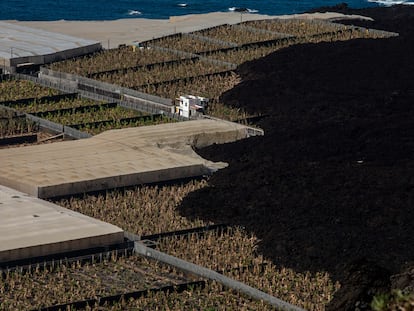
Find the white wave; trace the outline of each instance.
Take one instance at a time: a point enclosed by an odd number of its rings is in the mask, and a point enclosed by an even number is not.
[[[128,15],[134,16],[136,15],[140,15],[143,13],[137,10],[129,10],[128,13]]]
[[[182,7],[186,7],[189,5],[186,3],[178,3],[177,6]]]
[[[414,2],[407,1],[401,0],[368,0],[368,2],[378,3],[383,5],[385,6],[389,6],[402,4],[407,5],[414,5]]]
[[[255,13],[259,12],[258,10],[246,8],[238,7],[231,7],[227,9],[232,12],[249,13]]]

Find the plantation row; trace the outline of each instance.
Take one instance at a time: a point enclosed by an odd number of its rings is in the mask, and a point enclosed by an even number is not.
[[[128,72],[124,74],[112,74],[99,78],[103,81],[121,85],[122,86],[139,90],[143,92],[168,98],[173,100],[183,94],[193,94],[210,98],[212,104],[219,104],[219,96],[228,89],[234,86],[233,81],[233,74],[229,73],[224,75],[220,74],[214,75],[210,74],[225,68],[211,65],[207,66],[204,62],[198,61],[199,67],[189,64],[159,67],[146,71],[138,71]],[[326,33],[316,36],[312,36],[305,38],[294,38],[279,40],[275,41],[263,46],[259,45],[252,45],[241,48],[228,48],[223,51],[204,53],[207,57],[226,62],[239,64],[265,56],[276,51],[294,44],[310,42],[314,43],[326,41],[331,41],[346,40],[358,38],[375,37],[379,35],[357,29],[350,28],[345,31],[341,31],[332,33]],[[188,40],[188,37],[171,36],[166,39],[172,42],[176,41],[172,46],[182,46],[181,40]],[[211,108],[208,113],[218,116],[227,118]],[[175,79],[174,81],[163,83],[159,82]],[[149,74],[152,78],[147,78]]]
[[[11,136],[20,135],[30,133],[36,133],[38,130],[38,125],[31,121],[27,120],[25,116],[0,108],[0,138]]]
[[[151,125],[170,122],[175,121],[165,116],[150,116],[135,110],[122,108],[113,103],[108,104],[87,99],[80,98],[73,94],[58,96],[58,92],[44,87],[39,86],[29,81],[19,80],[1,81],[0,86],[3,90],[1,99],[4,105],[24,113],[28,113],[53,122],[64,125],[73,127],[81,131],[87,132],[94,135],[106,130]],[[8,136],[32,132],[34,128],[38,129],[38,125],[23,118],[8,118],[1,119],[0,128],[0,132],[1,136]],[[58,97],[53,100],[53,96]],[[5,109],[3,113],[7,113]]]
[[[35,113],[57,110],[61,109],[61,110],[70,108],[74,109],[83,107],[87,107],[101,105],[92,100],[77,98],[72,99],[64,99],[56,101],[45,101],[36,99],[27,103],[22,104],[17,102],[16,103],[12,103],[6,106],[13,108],[22,112],[30,113],[34,114]]]
[[[305,43],[313,40],[311,36],[325,34],[325,40],[346,40],[351,38],[376,37],[381,35],[363,30],[354,29],[354,27],[317,21],[301,20],[266,20],[262,21],[253,21],[245,22],[240,25],[223,25],[204,30],[198,31],[188,35],[180,34],[150,40],[142,43],[143,47],[153,45],[195,54],[216,51],[231,47],[274,40],[291,37],[300,38],[299,42],[294,40],[289,44]],[[86,76],[101,72],[159,63],[188,58],[188,56],[180,56],[175,53],[148,48],[122,47],[121,48],[104,51],[84,57],[51,64],[50,69]],[[242,60],[234,62],[240,64]]]
[[[0,281],[0,294],[2,298],[0,305],[0,310],[29,310],[85,299],[119,294],[151,288],[188,282],[189,277],[184,277],[181,273],[141,257],[132,256],[127,258],[113,256],[105,260],[83,265],[79,262],[58,264],[53,268],[42,270],[39,266],[25,273],[9,272]]]
[[[324,33],[317,36],[312,36],[304,38],[293,38],[273,41],[265,45],[254,45],[238,48],[228,48],[214,52],[203,53],[204,56],[224,62],[239,64],[265,56],[271,53],[294,44],[309,43],[316,43],[326,41],[330,41],[347,40],[359,38],[378,38],[380,34],[368,32],[360,29],[349,28],[345,31],[341,31],[330,33]],[[159,86],[159,82],[166,80],[169,72],[173,73],[169,79],[185,79],[195,73],[195,71],[187,71],[188,65],[182,65],[182,71],[171,68],[171,71],[157,72],[163,69],[157,68],[151,71],[153,75],[153,80],[146,79],[144,75],[141,78],[141,72],[136,72],[123,75],[112,75],[102,80],[114,83],[127,87],[138,89],[142,91],[161,96],[165,96],[169,98],[175,98],[182,94],[181,90],[177,90],[176,82]],[[203,66],[196,74],[203,75],[208,75],[212,72],[217,71],[221,68]],[[187,40],[189,38],[176,36],[167,38],[171,45],[179,47],[182,40]],[[186,92],[198,95],[214,98],[215,96],[207,95],[208,91],[202,94],[195,88]],[[221,86],[210,85],[213,89],[217,89]],[[142,79],[146,80],[148,85],[145,86]],[[204,80],[201,76],[199,80]],[[198,78],[193,80],[197,81]]]
[[[137,88],[139,91],[156,95],[174,100],[180,94],[191,94],[195,93],[200,96],[206,97],[215,102],[223,92],[231,88],[239,82],[238,76],[233,72],[229,72],[227,73],[218,75],[202,76],[190,79],[185,79],[159,84],[142,86]]]
[[[195,34],[207,37],[214,39],[237,44],[240,45],[248,43],[252,43],[280,38],[282,37],[279,33],[263,32],[259,32],[253,29],[246,28],[229,25],[222,25],[224,26],[215,27],[207,30],[203,30],[193,33]]]
[[[331,299],[333,294],[338,288],[338,284],[333,284],[327,273],[295,273],[293,270],[275,266],[257,253],[258,239],[241,228],[234,228],[230,230],[208,232],[202,235],[192,234],[187,236],[164,238],[158,241],[157,248],[174,256],[220,271],[229,276],[290,302],[311,310],[323,310],[326,303]],[[177,207],[188,193],[208,186],[207,181],[201,180],[178,185],[164,186],[143,186],[127,190],[109,191],[105,194],[87,195],[58,200],[55,203],[90,216],[112,223],[130,232],[141,235],[152,234],[202,226],[210,224],[198,219],[192,220],[180,216]],[[273,310],[269,306],[226,289],[214,282],[209,282],[205,289],[194,289],[181,294],[159,293],[146,298],[128,301],[118,305],[106,307],[102,310],[139,309],[147,309],[154,305],[159,309],[201,309],[209,307],[224,310],[232,306],[236,309]],[[51,272],[41,272],[32,282],[38,279],[43,280],[43,286],[50,288],[55,287],[51,284],[65,284],[61,290],[50,290],[49,301],[62,302],[67,301],[70,294],[72,300],[84,299],[87,293],[101,292],[104,281],[99,282],[99,277],[109,278],[116,277],[124,270],[115,271],[105,265],[96,264],[93,268],[98,278],[88,283],[77,284],[76,277],[73,282],[59,280],[70,280],[72,276],[67,271]],[[5,294],[5,302],[22,304],[33,298],[14,297],[15,290]],[[137,265],[131,264],[131,269],[140,270],[139,259],[132,259]],[[24,288],[32,288],[30,284],[26,284]],[[11,283],[11,279],[2,281]],[[21,278],[18,274],[13,278]]]
[[[294,38],[290,38],[279,40],[271,41],[264,44],[253,44],[236,48],[228,48],[224,50],[212,51],[202,53],[202,55],[217,60],[237,64],[241,64],[245,62],[260,58],[281,49],[295,44],[316,43],[322,42],[341,41],[364,38],[382,38],[381,33],[371,32],[367,32],[366,30],[354,28],[349,28],[349,29],[337,31],[338,32],[323,33],[316,35],[306,37]]]
[[[199,53],[214,50],[216,50],[228,47],[228,45],[217,43],[219,42],[214,42],[206,40],[202,40],[198,38],[185,35],[178,36],[172,36],[164,37],[150,41],[151,44],[154,45],[167,48],[196,54]]]
[[[188,61],[171,65],[158,66],[152,69],[130,70],[124,73],[105,74],[97,78],[101,81],[115,84],[129,88],[136,88],[140,86],[167,81],[174,80],[181,77],[183,79],[187,77],[198,76],[223,71],[227,69],[226,67],[203,62],[199,60],[194,60],[192,61]]]
[[[97,72],[101,72],[109,70],[120,69],[157,63],[165,62],[177,59],[181,59],[176,54],[163,52],[153,49],[138,49],[135,51],[129,47],[120,47],[120,48],[102,51],[91,55],[54,63],[50,65],[51,70],[59,71],[86,76]]]
[[[308,310],[323,310],[339,287],[327,273],[300,273],[275,265],[261,256],[257,250],[259,240],[241,227],[232,230],[208,232],[202,235],[192,234],[187,236],[163,238],[158,241],[157,248],[170,254],[218,271]],[[134,290],[178,282],[184,277],[174,269],[160,265],[137,256],[132,256],[89,265],[64,265],[53,271],[32,270],[29,274],[10,273],[0,281],[0,309],[28,309],[83,299],[123,293]],[[222,68],[197,61],[189,63],[188,58],[181,69],[179,65],[159,65],[152,68],[132,69],[131,67],[164,62],[181,58],[175,54],[146,49],[121,48],[104,52],[80,59],[53,64],[51,69],[85,75],[116,69],[127,69],[126,72],[102,73],[102,80],[172,99],[184,94],[200,95],[211,99],[209,113],[235,120],[245,113],[225,106],[219,102],[219,96],[239,82],[239,77],[233,72],[217,74]],[[155,42],[165,47],[200,53],[208,51],[208,57],[237,64],[263,56],[293,44],[370,37],[382,37],[380,34],[316,22],[290,21],[267,21],[242,23],[247,27],[253,27],[257,30],[225,26],[194,33],[216,39],[211,41],[179,36],[172,36]],[[178,185],[162,186],[143,186],[125,190],[109,191],[104,194],[85,195],[58,200],[57,204],[116,225],[132,233],[144,235],[210,225],[199,219],[190,220],[179,215],[177,207],[188,193],[208,186],[208,181],[202,180]],[[225,288],[215,282],[208,282],[206,288],[194,288],[181,293],[155,293],[146,298],[124,301],[114,305],[91,309],[100,310],[122,310],[129,309],[166,310],[170,309],[269,310],[273,309],[262,302],[253,300]],[[81,128],[93,134],[108,128],[128,126],[120,120],[129,114],[120,108],[106,108],[89,111],[84,111],[72,119],[72,115],[50,113],[50,119],[60,122],[90,121]],[[289,33],[297,37],[260,44],[231,48],[225,44],[219,44],[220,40],[240,44],[277,38]],[[32,85],[30,91],[23,91],[25,97],[52,95]],[[101,123],[98,127],[93,124],[93,115],[101,119],[109,117],[115,121],[111,124]],[[0,93],[7,100],[22,98],[18,87],[16,93],[4,96],[4,91]],[[62,103],[62,108],[83,106],[79,103],[70,106]],[[152,122],[163,122],[163,118],[154,118]],[[48,110],[56,109],[51,102]]]
[[[104,108],[90,109],[86,111],[78,112],[74,113],[70,112],[56,113],[46,115],[42,118],[64,125],[77,124],[89,123],[97,121],[108,120],[119,120],[124,118],[128,118],[141,115],[142,114],[134,110],[127,109],[120,107],[116,107],[114,108]]]
[[[286,34],[298,37],[309,36],[322,33],[335,32],[335,31],[349,29],[349,26],[314,20],[288,19],[274,19],[270,20],[264,20],[248,21],[241,23],[241,25],[277,33]]]
[[[232,63],[240,65],[245,62],[260,58],[277,51],[281,49],[289,46],[295,44],[296,40],[290,39],[292,40],[281,40],[265,46],[254,45],[244,48],[240,48],[230,49],[222,51],[213,51],[208,53],[204,56],[218,60]]]
[[[26,98],[38,97],[56,95],[60,93],[58,91],[38,85],[32,82],[23,80],[6,80],[1,82],[0,83],[0,102],[5,101],[16,100]]]
[[[293,44],[314,43],[329,41],[347,40],[359,38],[378,38],[385,37],[384,33],[326,22],[307,20],[265,20],[244,22],[238,25],[223,25],[187,34],[178,34],[143,42],[142,45],[154,48],[120,48],[99,53],[90,57],[66,61],[51,65],[51,69],[92,76],[99,80],[174,100],[181,95],[190,94],[210,98],[210,107],[208,113],[218,117],[236,119],[242,118],[244,113],[236,110],[223,112],[222,105],[219,101],[219,97],[222,93],[235,85],[235,74],[222,72],[228,70],[226,66],[214,65],[202,60],[191,60],[194,54],[231,64],[239,64],[262,57]],[[168,49],[179,50],[190,54],[170,53]],[[132,68],[137,65],[151,65],[150,67]],[[176,59],[174,63],[167,62]],[[125,68],[121,71],[116,69]]]
[[[103,262],[92,264],[81,265],[77,263],[70,265],[63,264],[54,269],[46,270],[36,269],[24,274],[16,272],[6,274],[4,278],[0,279],[0,292],[2,299],[0,306],[1,310],[31,310],[54,305],[98,297],[121,294],[168,285],[172,285],[188,282],[190,276],[181,273],[175,269],[158,264],[141,257],[133,256],[127,258],[112,258]],[[209,307],[220,310],[239,310],[274,310],[263,302],[252,300],[236,292],[227,289],[215,282],[208,282],[206,288],[191,288],[183,293],[176,293],[172,292],[152,294],[146,297],[97,308],[92,310],[167,310],[204,310]],[[292,296],[291,292],[305,291],[322,294],[321,290],[323,286],[329,285],[329,279],[323,274],[313,276],[309,274],[295,275],[292,271],[285,269],[277,269],[273,265],[263,263],[240,270],[234,269],[226,274],[231,277],[251,284],[258,282],[257,278],[261,276],[263,286],[270,289],[274,288],[273,293],[282,296]],[[292,297],[297,304],[307,306],[309,310],[315,310],[315,305],[311,303],[298,301]],[[305,280],[309,282],[313,281],[317,285],[305,287],[301,284]],[[275,279],[275,270],[284,278]],[[221,242],[227,236],[217,236]]]
[[[308,37],[316,34],[327,33],[350,29],[350,27],[341,25],[322,22],[301,20],[265,20],[261,21],[244,22],[240,25],[224,25],[194,32],[195,36],[179,34],[151,40],[141,43],[145,46],[154,45],[197,54],[202,52],[218,50],[231,46],[231,42],[235,43],[239,45],[276,39],[290,35],[301,37]],[[183,58],[174,53],[170,53],[154,49],[140,48],[122,47],[120,48],[103,51],[87,56],[75,59],[60,62],[50,65],[50,69],[86,76],[97,72],[145,65],[182,59]],[[204,37],[204,40],[196,37],[198,36]]]
[[[102,120],[80,124],[70,124],[70,126],[81,131],[86,132],[92,135],[96,135],[107,130],[127,128],[128,127],[136,127],[154,125],[166,123],[170,123],[175,122],[175,120],[161,115],[159,116],[143,116],[127,118],[116,119],[110,120]]]
[[[178,35],[155,39],[142,43],[147,46],[159,46],[172,49],[179,50],[195,54],[220,50],[232,46],[239,46],[284,38],[301,38],[305,43],[307,38],[319,34],[326,34],[330,33],[351,31],[355,27],[318,21],[308,20],[274,20],[249,21],[236,25],[223,25],[193,32],[188,35]]]
[[[276,266],[262,257],[257,251],[258,239],[241,228],[233,228],[232,230],[209,232],[202,235],[193,234],[181,237],[172,237],[159,240],[157,249],[189,261],[220,271],[229,276],[290,302],[311,310],[322,310],[340,285],[334,284],[327,273],[296,273],[292,270]],[[0,280],[1,310],[24,310],[84,299],[124,293],[169,284],[179,284],[185,277],[174,269],[161,265],[138,256],[131,256],[87,265],[73,264],[60,266],[53,270],[44,270],[36,269],[24,274],[17,272],[9,273]],[[188,193],[208,186],[207,181],[201,180],[178,185],[164,186],[146,186],[123,190],[109,191],[105,194],[87,195],[58,200],[57,204],[116,225],[135,234],[144,235],[202,226],[210,224],[198,219],[190,220],[179,215],[177,207]],[[215,282],[208,282],[206,288],[194,288],[183,293],[156,293],[146,297],[97,308],[94,310],[157,309],[191,310],[212,308],[222,310],[229,309],[273,310],[267,304],[249,298],[227,289]]]

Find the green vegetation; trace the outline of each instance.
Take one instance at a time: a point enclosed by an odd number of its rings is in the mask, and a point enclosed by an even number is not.
[[[61,71],[84,76],[103,71],[133,67],[169,61],[181,58],[176,55],[171,53],[163,52],[152,49],[141,49],[137,48],[135,51],[132,47],[122,47],[117,49],[106,50],[92,55],[64,61],[51,64],[50,67],[52,70]]]
[[[125,48],[99,52],[94,55],[52,64],[50,69],[86,76],[97,73],[100,80],[172,99],[184,94],[200,95],[211,99],[209,113],[215,116],[233,120],[246,117],[245,112],[225,106],[220,101],[219,96],[239,83],[240,77],[233,71],[222,73],[227,67],[197,60],[192,60],[152,48]],[[159,239],[157,249],[178,257],[215,270],[308,310],[323,310],[339,287],[326,272],[300,273],[267,260],[258,251],[259,238],[242,228],[234,227],[227,230],[210,231],[202,235],[197,234]],[[21,310],[143,289],[195,279],[176,270],[137,256],[107,259],[87,265],[63,263],[50,270],[35,269],[27,273],[9,272],[0,282],[0,309]],[[146,43],[169,48],[179,48],[186,52],[199,53],[209,51],[204,56],[221,61],[238,64],[261,57],[294,44],[370,37],[374,38],[382,36],[365,30],[325,23],[294,20],[286,21],[274,20],[242,23],[256,29],[225,26],[195,33],[215,39],[210,42],[182,36],[174,36]],[[55,203],[86,215],[114,224],[129,232],[142,235],[192,228],[211,224],[200,219],[190,219],[180,216],[177,209],[183,198],[191,192],[209,186],[207,179],[175,185],[161,186],[143,186],[61,199]],[[155,293],[144,298],[122,301],[117,304],[90,308],[94,310],[123,310],[127,309],[172,310],[272,310],[270,306],[260,301],[256,301],[227,289],[215,282],[208,282],[205,288],[196,287],[181,293]],[[147,121],[124,124],[119,119],[142,115],[137,112],[120,108],[101,108],[84,112],[74,113],[64,112],[47,116],[49,120],[65,124],[77,124],[112,119],[114,123],[95,126],[86,125],[80,129],[95,134],[107,129],[167,122],[172,122],[167,118],[162,117]],[[13,80],[0,83],[0,101],[54,95],[59,92],[38,86],[30,82]],[[391,295],[376,296],[372,304],[373,310],[412,310],[414,298],[394,291]],[[16,107],[25,111],[34,112],[91,105],[91,101],[76,99],[41,104],[36,101],[24,108]],[[20,132],[29,131],[29,125],[8,123],[0,126],[1,131]],[[218,51],[229,45],[216,43],[220,40],[245,45],[223,51]],[[271,43],[261,44],[256,42],[274,39]],[[288,34],[297,37],[278,40]],[[172,60],[177,60],[176,64],[164,64]],[[14,121],[14,116],[5,116]]]
[[[15,101],[19,99],[33,98],[33,100],[25,103],[18,102],[12,103],[8,103],[8,107],[20,112],[40,115],[41,118],[64,125],[76,125],[79,130],[87,132],[94,135],[106,130],[141,126],[175,122],[173,119],[163,116],[148,117],[140,119],[141,116],[149,116],[139,111],[111,105],[106,105],[102,102],[97,102],[89,99],[77,98],[73,98],[49,99],[45,101],[44,96],[57,95],[57,91],[39,86],[29,81],[19,80],[4,81],[0,83],[0,89],[4,89],[2,95],[4,100],[11,101]],[[6,116],[0,119],[0,136],[7,136],[34,132],[38,130],[38,126],[35,123],[25,119],[21,113],[19,117],[12,116],[13,113],[8,110],[2,109],[0,112]]]
[[[301,306],[309,310],[323,310],[325,305],[332,297],[339,285],[332,282],[327,273],[297,273],[290,269],[276,266],[261,256],[257,251],[258,239],[243,229],[235,227],[229,230],[210,231],[202,235],[194,234],[178,237],[165,238],[158,241],[158,249],[178,257],[224,273],[229,276],[290,302]],[[144,186],[131,189],[110,191],[104,194],[82,196],[59,200],[57,204],[119,226],[125,230],[140,235],[152,234],[197,227],[209,224],[199,219],[190,220],[179,215],[177,208],[185,196],[191,192],[208,186],[206,179],[173,186]],[[252,310],[270,310],[274,309],[260,301],[252,300],[237,293],[225,289],[215,282],[209,282],[206,288],[177,294],[173,293],[159,293],[147,298],[124,302],[123,307],[145,309],[154,307],[154,298],[159,309],[190,310],[208,308],[212,307],[222,310],[229,308]],[[108,307],[108,310],[118,310],[119,306]]]
[[[0,138],[11,136],[20,135],[30,133],[34,133],[38,131],[38,125],[35,123],[25,118],[25,116],[11,111],[0,108]]]
[[[17,103],[8,106],[22,112],[33,113],[53,110],[69,108],[73,108],[100,104],[94,101],[86,99],[77,98],[75,99],[63,99],[55,101],[43,101],[35,100],[26,104],[21,104]]]
[[[400,290],[394,290],[389,293],[381,294],[374,297],[370,307],[375,311],[382,311],[393,310],[398,311],[396,310],[405,311],[414,310],[414,294],[412,293],[410,294],[404,293]]]
[[[5,101],[16,100],[26,98],[32,98],[36,97],[37,98],[45,96],[56,95],[60,93],[55,90],[38,85],[30,81],[21,80],[17,80],[11,79],[13,80],[4,81],[0,82],[0,102]]]
[[[208,58],[238,65],[267,55],[283,48],[296,44],[355,39],[360,38],[382,38],[384,34],[344,25],[308,20],[286,20],[275,19],[269,20],[243,22],[239,25],[224,25],[192,33],[205,38],[192,37],[179,34],[162,38],[153,39],[143,43],[144,48],[130,48],[125,47],[101,52],[94,55],[51,65],[51,69],[87,76],[96,73],[101,73],[95,77],[103,81],[138,90],[174,100],[181,95],[188,94],[209,97],[211,104],[209,114],[231,120],[244,118],[246,114],[242,111],[229,108],[225,110],[220,102],[219,97],[222,93],[235,85],[239,79],[234,72],[216,74],[229,69],[225,66],[213,65],[204,61],[189,61],[188,56],[180,56],[171,52],[166,52],[165,48],[178,50],[189,53],[201,55]],[[132,68],[138,66],[156,64],[147,68]],[[162,62],[177,60],[175,64],[166,64]],[[122,72],[116,69],[130,68]]]

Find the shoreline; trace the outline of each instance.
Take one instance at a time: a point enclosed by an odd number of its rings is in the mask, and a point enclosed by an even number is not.
[[[367,17],[356,15],[346,15],[332,12],[322,13],[308,13],[288,15],[267,15],[252,13],[243,14],[234,12],[216,12],[212,13],[183,15],[179,16],[172,16],[168,19],[145,19],[145,18],[109,20],[105,21],[69,21],[65,20],[51,21],[28,21],[4,20],[4,22],[40,29],[86,39],[94,40],[100,42],[104,48],[115,48],[122,44],[130,44],[176,33],[194,31],[223,24],[236,24],[242,21],[279,18],[284,19],[297,18],[306,19],[337,20],[346,18],[367,19]]]

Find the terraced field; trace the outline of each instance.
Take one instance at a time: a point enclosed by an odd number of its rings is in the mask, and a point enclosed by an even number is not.
[[[262,57],[292,45],[311,43],[339,41],[361,38],[384,38],[390,34],[382,32],[368,31],[367,29],[319,21],[305,20],[274,20],[247,22],[236,25],[225,25],[214,27],[188,34],[177,34],[140,43],[140,47],[125,47],[105,51],[95,55],[62,62],[50,65],[51,69],[65,72],[73,73],[149,93],[155,95],[169,98],[173,100],[184,94],[191,94],[210,98],[211,105],[208,113],[223,118],[241,119],[247,114],[243,111],[222,112],[223,103],[219,100],[219,95],[237,84],[238,79],[234,69],[237,65]]]
[[[364,175],[375,163],[364,171],[354,160],[360,160],[358,153],[349,158],[339,160],[340,167],[335,166],[336,152],[331,143],[344,138],[324,126],[339,119],[338,111],[346,113],[343,107],[332,110],[328,104],[314,107],[310,112],[301,105],[304,95],[298,93],[294,82],[300,80],[305,85],[312,84],[297,69],[294,76],[287,75],[293,68],[290,62],[282,62],[288,81],[277,75],[280,71],[263,61],[249,64],[239,70],[215,75],[221,67],[211,67],[203,73],[201,65],[192,72],[188,67],[172,80],[154,72],[153,79],[134,86],[151,93],[173,98],[184,92],[192,92],[212,98],[211,112],[233,119],[248,113],[268,113],[271,117],[261,122],[268,132],[263,145],[255,139],[248,143],[223,147],[215,146],[201,152],[207,157],[229,160],[230,168],[208,179],[161,186],[143,186],[55,200],[57,204],[119,226],[125,230],[143,236],[216,224],[226,223],[226,229],[212,230],[201,233],[177,234],[152,239],[157,249],[218,271],[308,310],[324,310],[335,295],[352,283],[349,279],[339,277],[334,265],[338,263],[338,256],[329,257],[329,246],[320,253],[315,245],[324,245],[336,227],[342,230],[334,237],[357,252],[367,247],[359,243],[366,231],[357,237],[344,234],[352,231],[355,220],[368,219],[360,228],[374,228],[376,223],[387,227],[386,219],[376,217],[382,212],[376,208],[373,217],[352,217],[352,211],[365,212],[352,204],[364,196],[345,181],[347,176],[377,198],[388,192],[382,190],[383,184]],[[27,274],[12,271],[0,279],[1,307],[18,309],[35,308],[89,298],[126,293],[130,291],[197,280],[172,269],[133,255],[86,264],[62,265],[55,269],[36,269]],[[241,39],[227,38],[216,29],[199,35],[215,38],[215,44],[202,44],[193,51],[215,59],[237,64],[270,54],[295,44],[377,37],[381,34],[367,32],[362,29],[325,28],[320,25],[294,21],[286,24],[275,21],[275,25],[249,23],[245,26],[266,31],[258,36],[259,40],[273,38],[268,32],[278,33],[274,42],[223,48],[216,43],[221,39],[238,44],[247,44]],[[227,289],[215,282],[207,282],[203,285],[190,287],[181,292],[152,292],[141,298],[122,300],[114,304],[91,307],[96,310],[155,309],[193,310],[197,309],[272,310],[271,306]],[[156,48],[132,51],[125,48],[69,62],[53,65],[52,69],[87,75],[98,73],[122,85],[133,85],[134,79],[117,69],[127,69],[131,76],[143,68],[128,68],[134,66],[151,65],[152,70],[171,68],[182,62],[188,64],[189,60],[185,56],[173,65],[163,64],[171,59],[178,60],[177,55],[164,58],[157,53],[142,62],[137,59],[113,66],[107,65],[125,55],[151,54]],[[341,217],[331,215],[332,207],[340,206],[339,202],[349,207]],[[385,176],[396,182],[395,176],[387,174],[387,167],[382,166],[378,177]],[[360,117],[361,105],[351,105],[351,115]],[[306,55],[309,46],[298,46],[295,55]],[[269,85],[269,81],[277,81],[283,86],[288,86],[286,94],[275,84]],[[370,200],[364,207],[375,205],[382,206],[382,201]],[[404,95],[393,94],[397,104],[405,100]],[[339,45],[338,51],[353,50],[351,45]],[[307,103],[314,103],[313,92],[308,92]],[[284,33],[304,38],[279,38]],[[346,175],[344,169],[357,170],[358,174]],[[3,95],[4,101],[20,97],[15,95]],[[372,145],[361,144],[359,150],[366,151]],[[355,201],[343,191],[347,186]],[[252,99],[250,94],[260,94],[260,100]],[[410,195],[402,195],[399,202],[405,202]],[[171,38],[166,46],[172,47],[175,39]],[[225,25],[223,32],[235,33]],[[326,116],[325,123],[319,123],[321,115]],[[308,58],[318,59],[317,51]],[[280,142],[280,137],[284,137],[283,146],[274,142]],[[183,44],[187,53],[191,44]],[[405,177],[397,181],[405,186]],[[327,83],[336,81],[328,75]],[[300,140],[306,132],[308,141]],[[365,138],[370,139],[372,132],[367,132]],[[337,254],[337,245],[332,241],[333,248]],[[344,146],[351,146],[350,141],[345,140]],[[406,140],[401,140],[403,146],[409,146]],[[299,209],[305,216],[294,214]],[[333,151],[332,157],[322,158]],[[357,125],[365,124],[363,117]],[[262,66],[258,74],[255,66]],[[335,129],[344,127],[335,123]],[[344,97],[352,102],[353,96]],[[50,95],[47,91],[38,96]],[[320,112],[316,121],[315,111]],[[310,72],[316,68],[309,65]],[[264,83],[255,88],[255,83]],[[275,89],[278,96],[275,104]],[[388,154],[382,149],[381,155]]]

